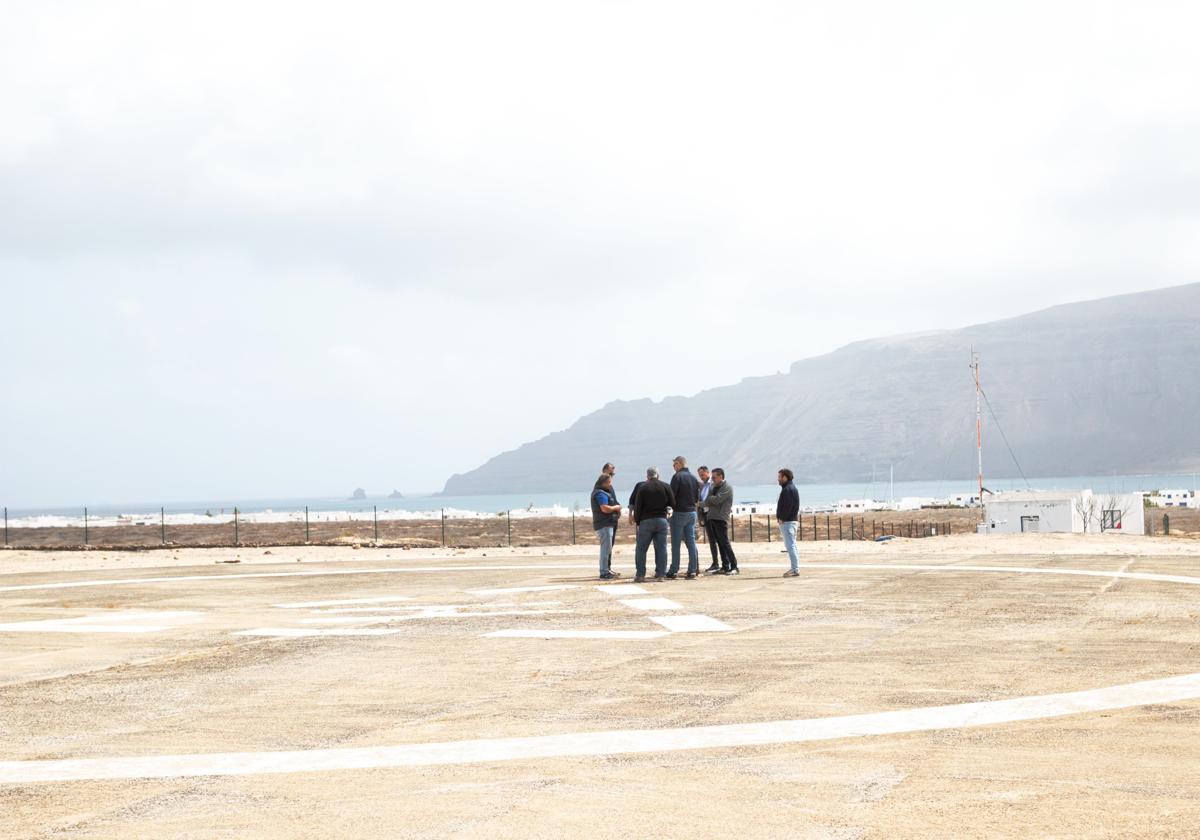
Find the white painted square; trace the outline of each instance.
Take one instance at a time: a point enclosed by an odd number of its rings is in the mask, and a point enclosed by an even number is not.
[[[599,590],[614,597],[619,597],[631,595],[643,595],[648,594],[647,590],[639,586],[631,584],[613,584],[609,585],[603,585],[595,587]]]
[[[669,599],[660,597],[652,597],[650,598],[644,598],[620,600],[619,603],[632,608],[647,611],[667,611],[684,609],[682,605]]]
[[[692,614],[690,615],[674,615],[648,616],[651,620],[665,627],[672,632],[729,632],[736,629],[720,621],[705,615]]]

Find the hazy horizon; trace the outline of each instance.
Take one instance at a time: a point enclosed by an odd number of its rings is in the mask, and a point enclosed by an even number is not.
[[[662,399],[772,373],[857,340],[982,323],[1066,303],[1193,282],[1200,274],[1200,217],[1195,200],[1200,121],[1193,88],[1200,62],[1192,43],[1200,9],[1075,3],[1010,5],[994,11],[934,1],[901,8],[878,2],[826,8],[760,2],[729,8],[661,3],[571,7],[548,3],[309,7],[273,2],[159,6],[69,3],[11,8],[0,41],[0,316],[0,505],[46,508],[62,501],[301,497],[334,488],[440,489],[448,477],[570,424],[613,400]]]

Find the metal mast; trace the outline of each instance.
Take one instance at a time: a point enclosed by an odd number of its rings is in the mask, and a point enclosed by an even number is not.
[[[983,501],[982,435],[982,424],[981,393],[979,365],[980,354],[972,350],[971,357],[972,361],[970,366],[974,373],[976,397],[976,421],[977,443],[978,480],[980,505]]]

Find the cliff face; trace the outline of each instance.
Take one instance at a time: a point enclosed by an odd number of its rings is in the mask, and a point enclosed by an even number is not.
[[[566,429],[497,456],[473,471],[449,478],[444,493],[463,494],[558,490],[590,482],[604,461],[614,461],[629,475],[653,463],[666,470],[674,454],[685,454],[691,462],[724,466],[733,482],[771,484],[778,466],[791,466],[801,481],[857,481],[869,476],[873,465],[894,464],[896,475],[908,479],[969,477],[975,474],[973,380],[968,366],[972,347],[982,354],[983,388],[1027,476],[1192,470],[1200,467],[1200,283],[1056,307],[1023,316],[950,331],[856,342],[827,355],[795,362],[787,374],[748,379],[685,398],[610,403]],[[985,473],[998,478],[1017,474],[986,405],[984,411]]]

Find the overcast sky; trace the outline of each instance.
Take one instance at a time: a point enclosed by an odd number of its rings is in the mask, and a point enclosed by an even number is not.
[[[439,489],[447,476],[557,429],[615,399],[660,398],[786,369],[792,361],[875,335],[968,325],[1066,302],[1200,280],[1200,16],[1194,3],[742,3],[711,6],[691,3],[110,3],[4,3],[0,65],[0,501],[10,506],[268,497]]]

